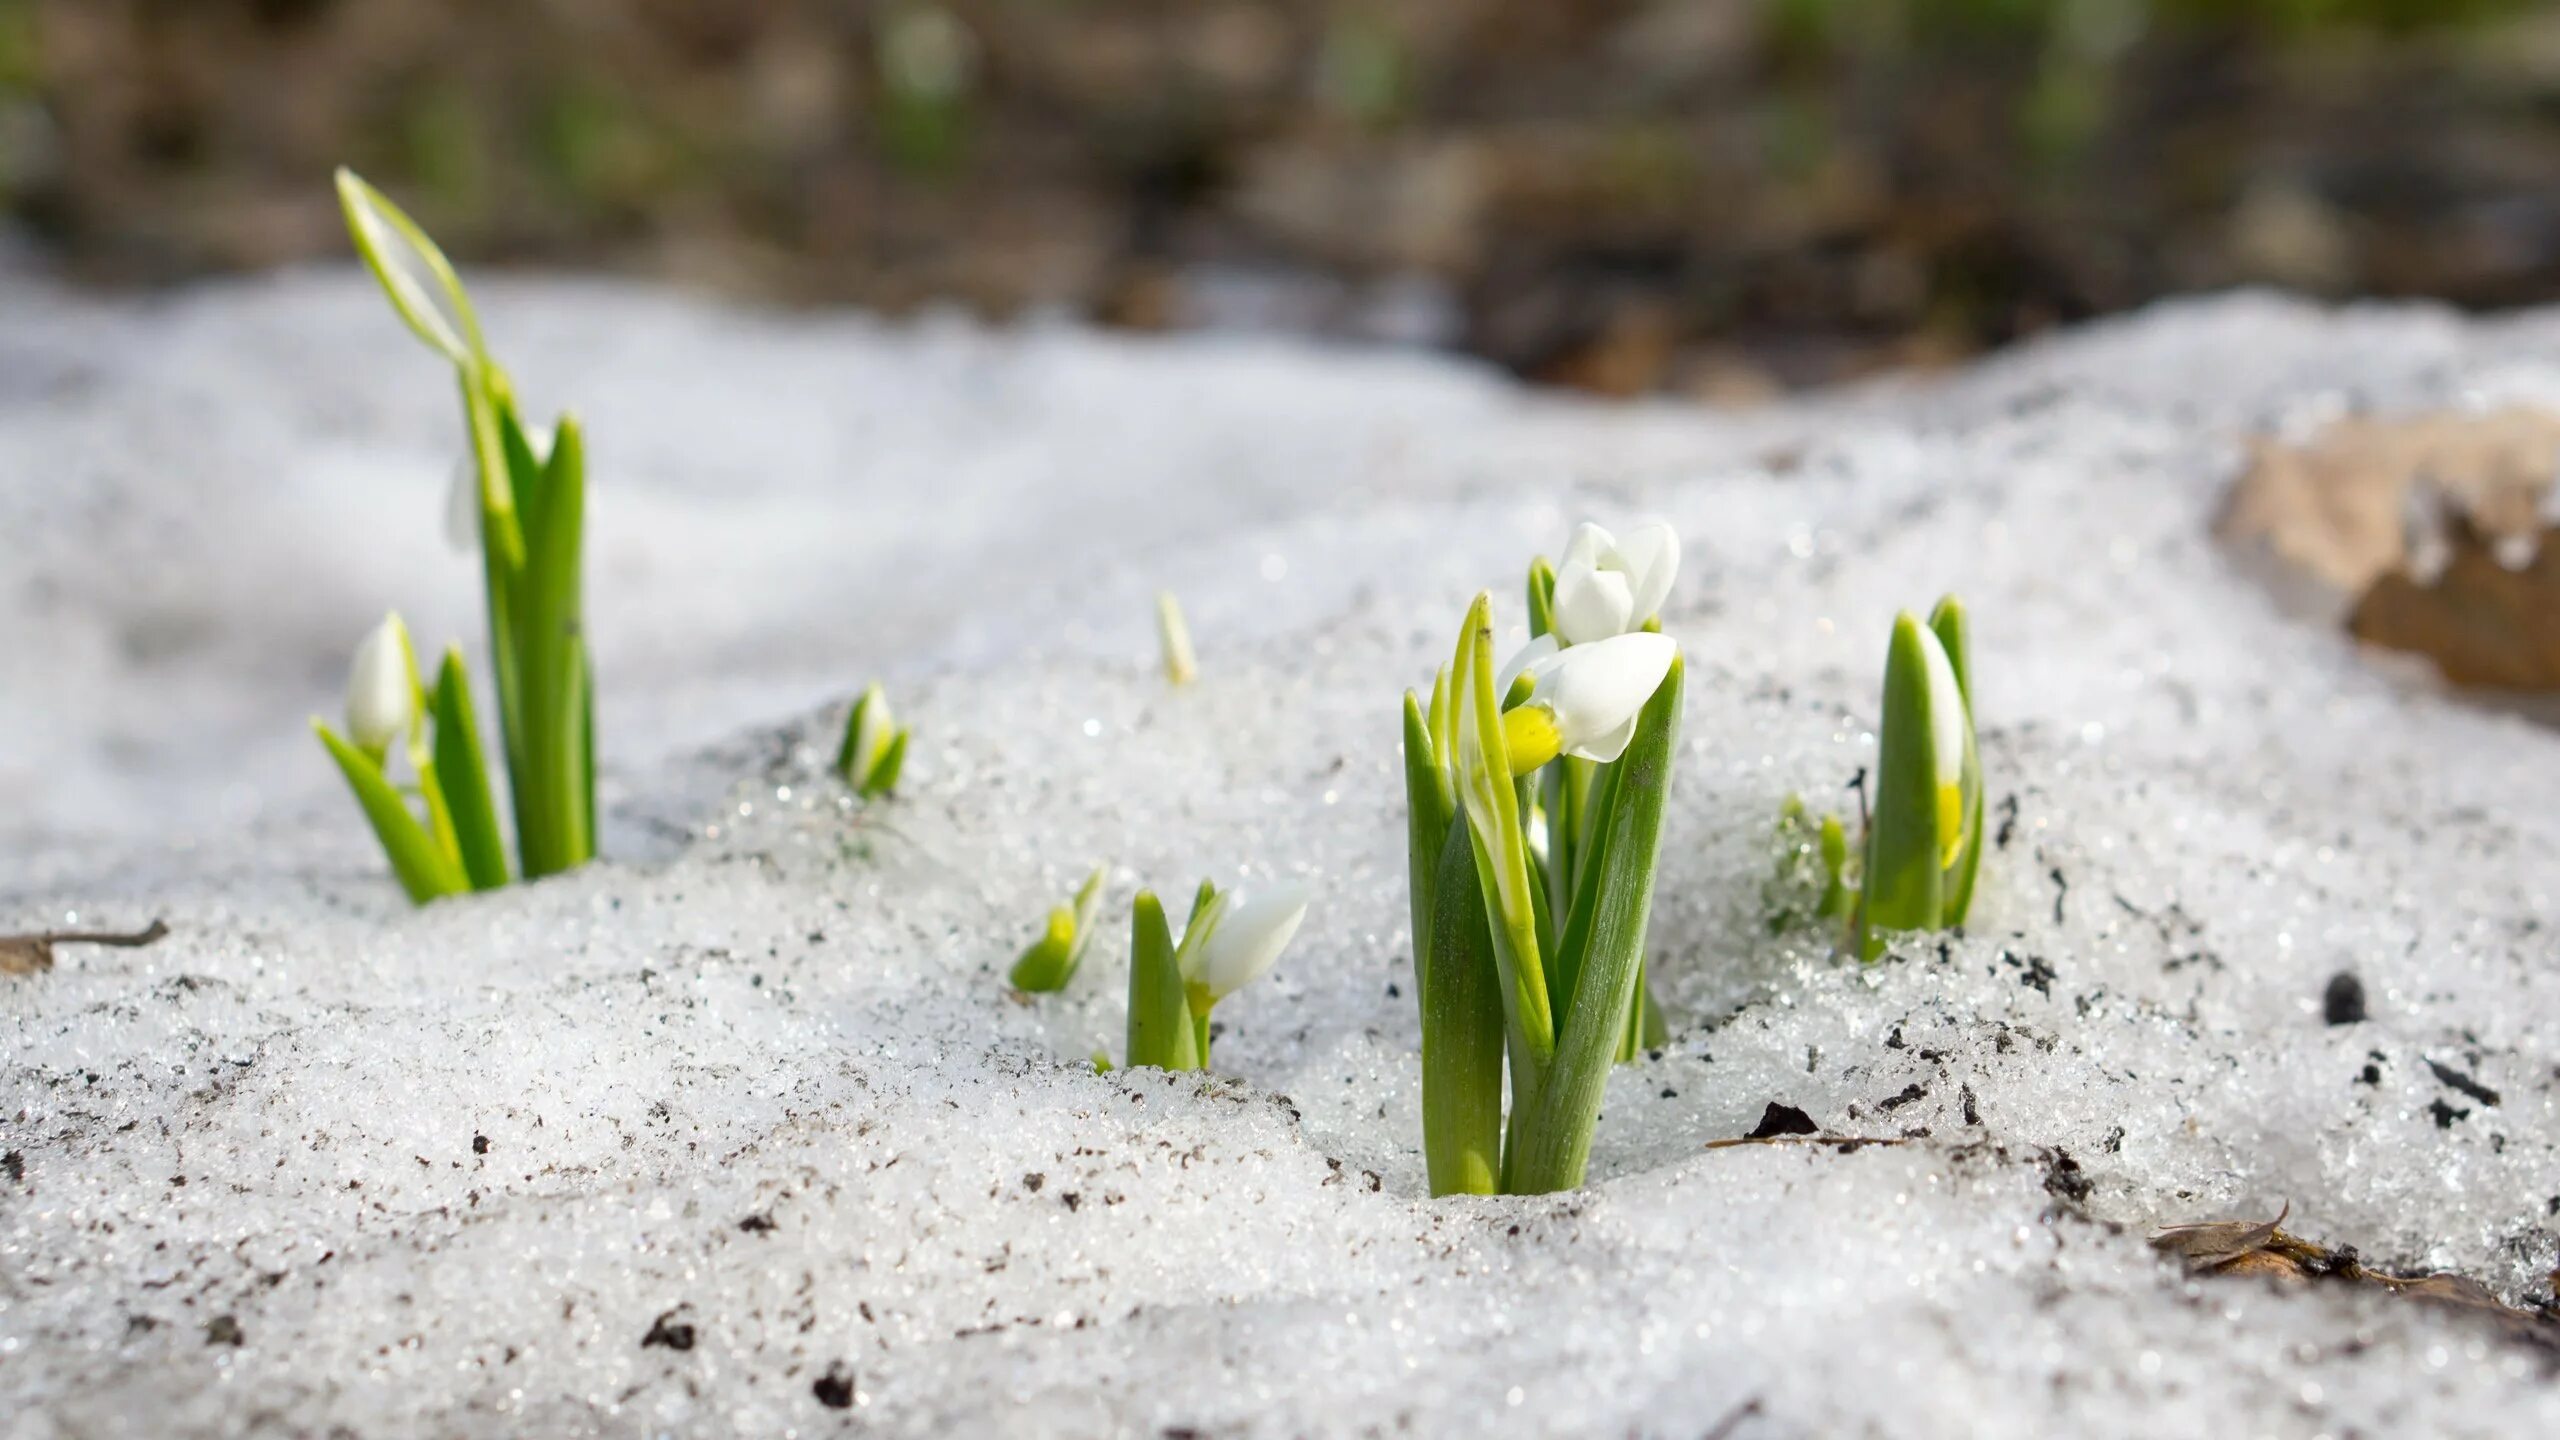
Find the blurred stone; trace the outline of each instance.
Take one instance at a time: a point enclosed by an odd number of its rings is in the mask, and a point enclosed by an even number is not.
[[[2486,540],[2532,540],[2541,533],[2541,505],[2560,469],[2560,415],[2526,407],[2482,413],[2448,412],[2393,419],[2354,417],[2338,420],[2300,444],[2262,436],[2250,444],[2250,463],[2232,490],[2215,532],[2226,544],[2265,553],[2342,594],[2354,596],[2396,567],[2422,565],[2429,560],[2440,516],[2455,519]]]

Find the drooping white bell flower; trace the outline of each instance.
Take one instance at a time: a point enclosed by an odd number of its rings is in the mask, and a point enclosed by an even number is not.
[[[1925,625],[1917,629],[1927,682],[1934,778],[1936,783],[1935,810],[1942,865],[1953,865],[1961,852],[1971,805],[1967,787],[1975,782],[1966,764],[1967,739],[1970,726],[1969,712],[1950,659],[1938,637]]]
[[[1677,574],[1679,559],[1678,535],[1667,522],[1655,521],[1638,526],[1622,541],[1597,524],[1584,523],[1575,531],[1556,574],[1552,607],[1554,628],[1565,646],[1580,645],[1639,630],[1658,615]]]
[[[417,721],[417,690],[408,637],[400,617],[394,612],[367,634],[357,648],[350,668],[346,706],[349,735],[356,746],[378,757]]]
[[[420,227],[378,190],[343,167],[335,175],[341,206],[355,247],[403,319],[419,337],[457,365],[469,368],[484,363],[483,342],[476,318],[449,261]]]
[[[1528,699],[1503,714],[1504,737],[1513,774],[1525,774],[1561,754],[1602,763],[1616,761],[1631,741],[1642,710],[1660,686],[1679,652],[1676,642],[1658,633],[1640,632],[1613,636],[1539,656],[1522,671],[1533,687]]]
[[[1304,885],[1284,884],[1257,895],[1234,890],[1220,893],[1194,925],[1197,934],[1186,934],[1178,958],[1186,988],[1193,993],[1195,1011],[1211,1005],[1267,974],[1298,929],[1310,904],[1311,894]]]

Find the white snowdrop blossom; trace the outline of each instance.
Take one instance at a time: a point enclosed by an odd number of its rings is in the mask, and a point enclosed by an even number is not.
[[[1220,893],[1196,923],[1199,935],[1186,935],[1178,962],[1187,988],[1195,993],[1195,1010],[1201,998],[1211,1005],[1267,974],[1295,934],[1308,910],[1312,895],[1304,885],[1285,884],[1256,895],[1238,891]]]
[[[1678,654],[1677,642],[1657,633],[1640,632],[1613,636],[1533,658],[1521,672],[1533,685],[1529,698],[1503,715],[1504,738],[1513,774],[1525,774],[1561,754],[1602,763],[1615,762],[1631,742],[1642,710],[1660,686]]]
[[[1961,853],[1971,806],[1966,786],[1973,781],[1965,764],[1970,717],[1952,663],[1938,637],[1925,626],[1918,630],[1927,681],[1937,825],[1943,864],[1952,865]]]
[[[357,648],[350,669],[346,705],[349,736],[358,747],[377,756],[414,724],[417,717],[417,691],[405,626],[395,612],[369,632]]]
[[[1584,523],[1575,531],[1556,575],[1552,606],[1554,628],[1565,646],[1580,645],[1639,630],[1657,616],[1672,587],[1679,565],[1679,539],[1669,523],[1655,520],[1637,527],[1622,541],[1597,524]]]

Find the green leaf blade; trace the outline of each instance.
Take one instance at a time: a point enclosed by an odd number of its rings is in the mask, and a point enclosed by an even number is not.
[[[1862,899],[1862,954],[1874,950],[1883,933],[1938,929],[1943,917],[1943,850],[1939,838],[1936,764],[1933,751],[1927,667],[1919,623],[1906,613],[1897,617],[1888,654],[1879,735],[1876,800],[1870,819]]]
[[[478,732],[476,714],[460,650],[447,649],[434,691],[434,768],[450,817],[463,867],[473,890],[490,890],[507,884],[509,874],[505,848]]]
[[[1462,820],[1450,818],[1436,864],[1435,913],[1430,923],[1432,953],[1421,979],[1423,1125],[1427,1167],[1433,1195],[1498,1193],[1504,1120],[1502,1100],[1507,1047],[1501,978],[1470,836]]]
[[[380,842],[397,878],[414,904],[466,891],[469,884],[457,860],[440,849],[390,781],[382,774],[379,762],[335,733],[325,723],[314,720],[314,729],[327,751],[337,763]]]
[[[1195,1070],[1200,1068],[1195,1032],[1163,907],[1152,892],[1141,891],[1133,902],[1131,962],[1128,1001],[1126,1066],[1150,1065],[1169,1070]]]

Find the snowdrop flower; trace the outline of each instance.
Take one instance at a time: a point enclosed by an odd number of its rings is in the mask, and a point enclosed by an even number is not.
[[[1195,1013],[1205,1014],[1210,1006],[1266,974],[1289,943],[1306,914],[1312,896],[1304,885],[1288,884],[1255,896],[1239,891],[1221,892],[1197,921],[1192,934],[1186,934],[1177,961]]]
[[[1503,714],[1504,739],[1513,774],[1526,774],[1561,754],[1602,763],[1618,760],[1632,740],[1641,711],[1659,687],[1678,654],[1677,642],[1657,633],[1640,632],[1613,636],[1532,657],[1519,673],[1533,685],[1528,699]]]
[[[1668,522],[1654,521],[1636,527],[1623,542],[1596,524],[1584,523],[1575,531],[1556,576],[1552,602],[1554,627],[1566,646],[1580,645],[1639,630],[1656,617],[1671,588],[1678,569],[1680,541]]]
[[[349,675],[346,706],[349,736],[359,748],[378,757],[417,720],[417,690],[406,627],[395,612],[368,633],[355,652]]]
[[[1931,746],[1936,787],[1935,810],[1942,865],[1953,865],[1961,853],[1970,806],[1966,788],[1971,779],[1965,762],[1970,719],[1952,663],[1938,637],[1928,627],[1916,627],[1926,676],[1931,727]]]

